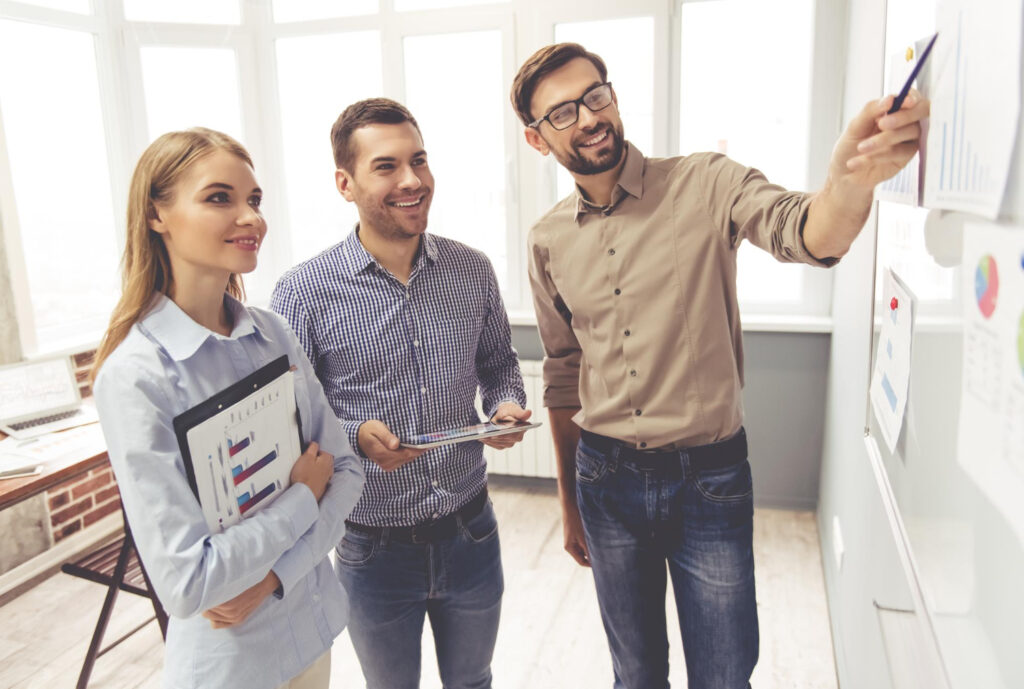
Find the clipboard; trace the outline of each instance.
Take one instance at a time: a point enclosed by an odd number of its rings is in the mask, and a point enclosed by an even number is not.
[[[242,379],[174,418],[173,425],[189,484],[201,507],[211,533],[218,533],[269,504],[290,485],[291,468],[302,452],[301,424],[295,399],[294,378],[287,356],[283,355]]]

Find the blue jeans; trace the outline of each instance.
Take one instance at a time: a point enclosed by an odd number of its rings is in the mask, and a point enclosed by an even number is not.
[[[467,522],[459,519],[456,537],[429,544],[413,544],[388,541],[387,532],[374,536],[349,529],[337,550],[340,579],[351,600],[349,632],[369,689],[414,689],[419,687],[423,622],[428,615],[434,636],[439,669],[444,689],[490,689],[492,677],[490,668],[499,623],[501,599],[504,585],[496,518],[490,500],[481,512]]]
[[[615,689],[662,689],[668,687],[668,647],[665,612],[666,560],[675,594],[689,689],[743,689],[749,687],[749,679],[758,657],[759,637],[755,595],[752,541],[752,480],[747,459],[721,469],[697,471],[692,468],[686,450],[677,452],[678,462],[650,471],[620,458],[617,446],[606,452],[590,447],[581,439],[576,452],[577,496],[593,571],[601,614],[612,654]]]

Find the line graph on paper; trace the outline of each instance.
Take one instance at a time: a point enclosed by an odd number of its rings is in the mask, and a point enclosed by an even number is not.
[[[1009,173],[1020,109],[1021,0],[991,0],[1005,6],[1004,11],[983,11],[964,0],[948,0],[939,4],[937,16],[940,36],[935,47],[937,53],[929,90],[932,103],[927,145],[924,203],[927,207],[965,211],[991,218],[998,216]],[[1016,17],[1017,21],[1007,21],[1007,16]]]

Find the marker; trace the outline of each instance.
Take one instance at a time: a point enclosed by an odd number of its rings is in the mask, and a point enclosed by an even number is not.
[[[937,32],[929,42],[917,62],[912,71],[893,103],[892,107],[888,110],[886,114],[893,114],[899,110],[908,94],[910,89],[920,70],[927,59],[937,38],[938,34]]]

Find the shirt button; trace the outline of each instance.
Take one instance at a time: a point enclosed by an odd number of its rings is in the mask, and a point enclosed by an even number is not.
[[[614,291],[615,296],[616,295],[620,295],[621,293],[621,289],[616,288]]]
[[[631,332],[629,329],[625,329],[624,334],[626,337],[630,336]]]
[[[616,253],[615,248],[614,250],[613,248],[608,250],[608,255],[614,256]]]
[[[428,391],[427,390],[425,387],[421,387],[420,390],[421,393],[424,394]]]
[[[436,519],[439,517],[439,513],[436,512],[432,514],[432,518],[435,519]]]
[[[638,375],[636,370],[635,369],[630,371],[630,376],[635,377]]]
[[[635,411],[635,415],[638,416],[642,415],[642,410],[640,409],[636,409]]]
[[[439,481],[435,480],[431,482],[434,487],[438,487],[439,485]]]
[[[415,347],[419,347],[420,345],[420,341],[418,340],[414,340],[413,342],[413,346]]]

